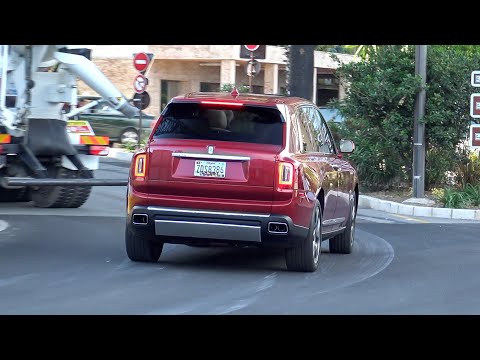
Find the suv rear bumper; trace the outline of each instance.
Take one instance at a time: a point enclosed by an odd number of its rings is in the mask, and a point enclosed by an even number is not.
[[[127,228],[132,232],[140,236],[153,240],[158,239],[166,243],[187,244],[231,244],[247,246],[272,247],[293,247],[308,236],[308,228],[293,224],[291,217],[280,215],[200,210],[150,206],[135,206],[127,218]],[[269,233],[269,223],[272,231],[276,227],[270,223],[280,223],[280,233]]]

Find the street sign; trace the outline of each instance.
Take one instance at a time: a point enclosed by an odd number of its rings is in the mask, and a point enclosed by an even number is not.
[[[143,110],[147,108],[150,104],[150,96],[148,92],[144,91],[143,93],[139,93],[135,94],[133,98],[133,102],[134,106],[141,110]]]
[[[473,71],[471,74],[471,85],[474,87],[480,87],[480,71]]]
[[[148,80],[144,75],[140,74],[139,74],[135,76],[133,84],[134,85],[134,89],[137,94],[140,94],[144,92],[148,84]]]
[[[470,116],[474,118],[480,118],[480,93],[475,93],[471,95],[470,112]]]
[[[469,146],[474,149],[480,149],[480,124],[472,124],[470,127]]]
[[[260,46],[261,45],[244,45],[244,46],[248,51],[252,51],[252,52],[257,50]]]
[[[244,46],[240,46],[240,58],[244,58],[249,59],[253,56],[256,59],[266,59],[266,45],[258,45],[258,48],[254,51],[247,50],[247,46],[250,46],[248,45],[242,45]]]
[[[138,53],[134,55],[133,64],[136,70],[142,73],[146,72],[150,63],[150,61],[153,56],[153,54],[149,54],[142,52],[143,53]]]
[[[260,72],[261,68],[261,66],[259,62],[255,60],[251,60],[246,64],[245,69],[245,70],[248,76],[255,76]]]

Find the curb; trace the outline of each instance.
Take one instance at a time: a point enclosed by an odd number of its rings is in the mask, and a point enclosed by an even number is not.
[[[395,214],[411,216],[432,217],[468,220],[480,220],[480,210],[457,209],[447,208],[438,208],[419,206],[407,205],[391,201],[383,200],[368,196],[360,195],[359,198],[359,207],[362,208],[373,209]]]
[[[134,153],[124,151],[124,150],[117,148],[110,148],[109,151],[108,157],[113,158],[124,161],[126,161],[130,162],[132,158],[133,154]]]

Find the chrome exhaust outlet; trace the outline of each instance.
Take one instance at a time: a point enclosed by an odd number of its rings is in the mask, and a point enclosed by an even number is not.
[[[274,222],[269,222],[268,225],[268,232],[271,234],[288,234],[288,226],[286,223]]]
[[[132,223],[135,225],[147,225],[148,223],[148,215],[146,214],[133,214],[132,219]]]

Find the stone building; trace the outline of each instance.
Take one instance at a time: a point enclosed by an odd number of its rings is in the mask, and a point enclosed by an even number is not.
[[[151,97],[151,104],[145,111],[157,116],[169,100],[174,96],[189,92],[202,91],[218,91],[224,84],[234,84],[238,87],[249,85],[249,78],[246,73],[246,66],[248,59],[240,58],[240,50],[242,45],[84,45],[92,49],[92,60],[119,89],[126,97],[134,97],[133,80],[138,73],[133,66],[133,54],[140,52],[154,53],[154,58],[146,75],[150,81],[147,90]],[[267,46],[265,59],[258,59],[262,69],[252,80],[252,92],[260,93],[283,94],[286,90],[286,60],[285,51],[282,47],[272,46]],[[318,106],[324,106],[332,98],[343,98],[345,94],[343,84],[334,74],[339,64],[331,58],[331,53],[316,51],[314,55],[314,82],[312,99]],[[356,61],[356,56],[345,54],[336,54],[340,62],[345,63]],[[95,95],[90,88],[81,83],[79,87],[81,95]]]

